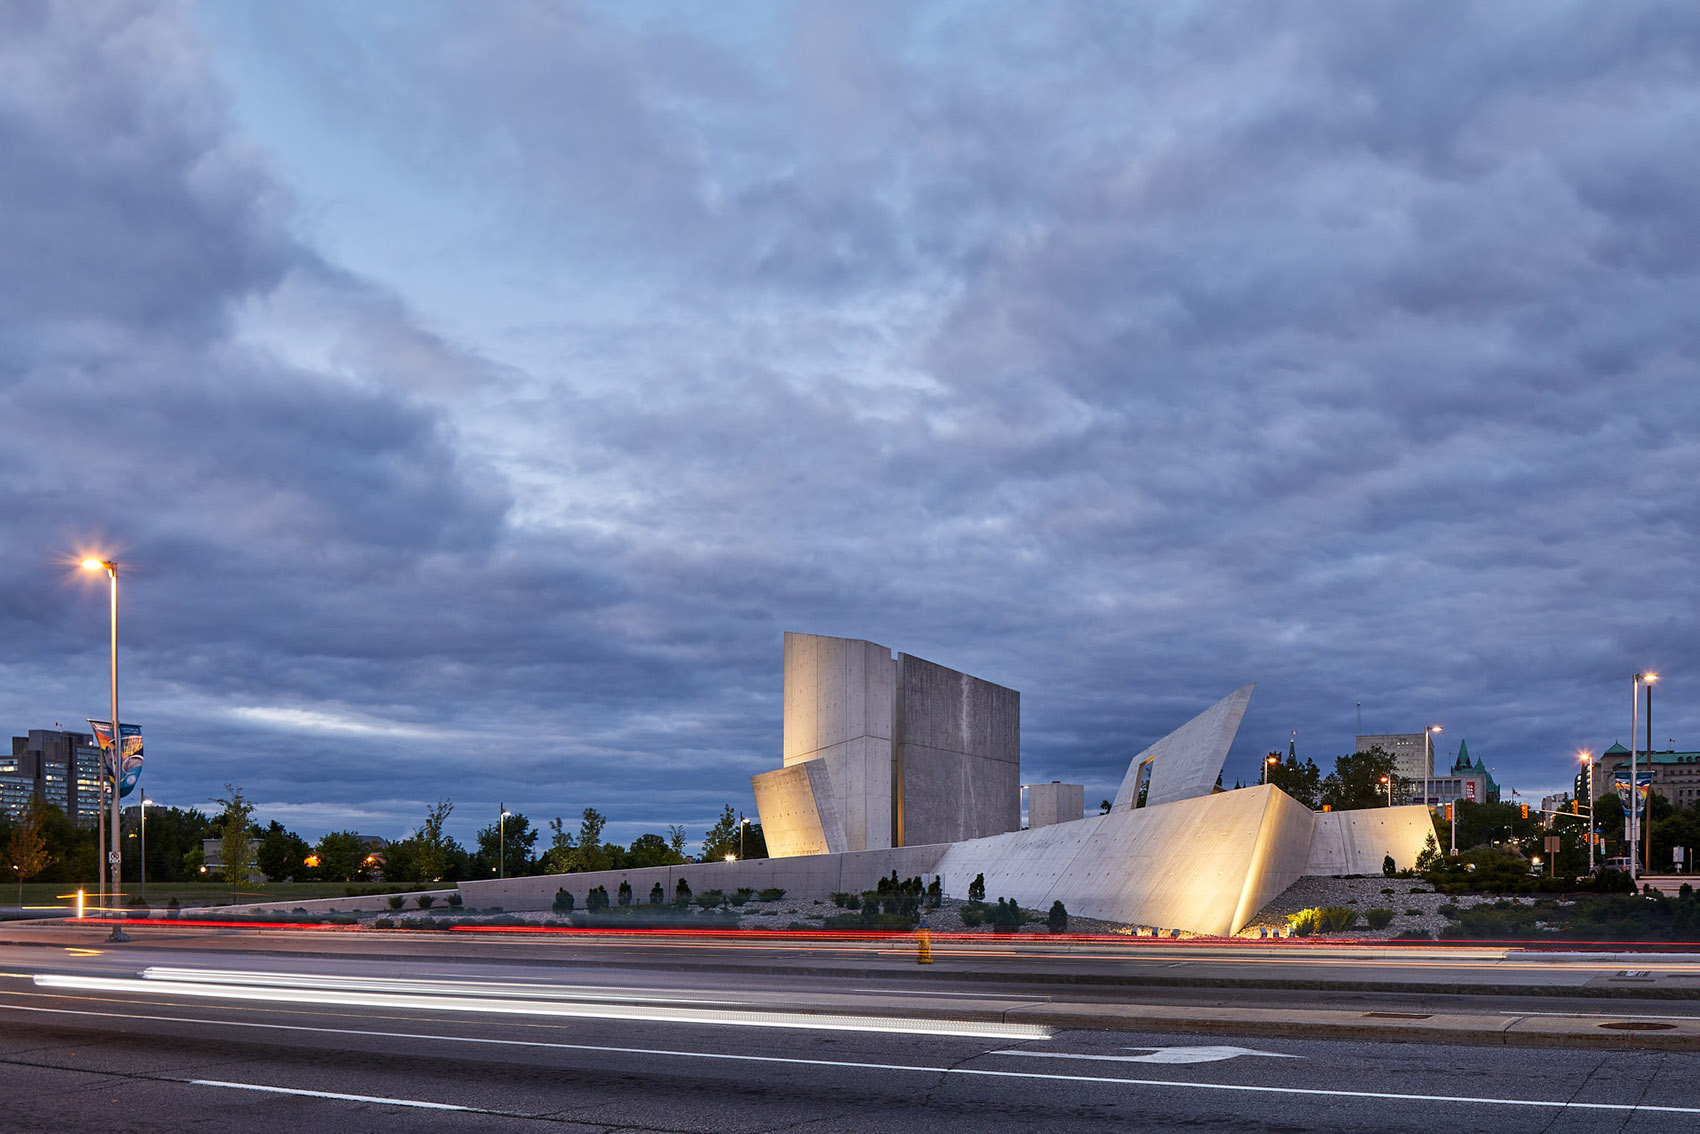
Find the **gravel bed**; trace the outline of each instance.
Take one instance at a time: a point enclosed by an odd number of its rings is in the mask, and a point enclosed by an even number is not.
[[[1379,939],[1392,938],[1414,929],[1432,934],[1452,923],[1437,910],[1440,905],[1452,905],[1461,909],[1502,900],[1503,895],[1489,894],[1444,895],[1433,892],[1426,880],[1375,876],[1335,877],[1304,876],[1257,912],[1242,930],[1240,936],[1258,937],[1263,928],[1275,933],[1286,930],[1288,915],[1307,909],[1341,905],[1361,911],[1359,924],[1340,937]],[[1395,917],[1385,930],[1371,930],[1361,919],[1362,912],[1374,908],[1392,908]],[[1535,898],[1552,898],[1551,894],[1510,899],[1532,905]]]

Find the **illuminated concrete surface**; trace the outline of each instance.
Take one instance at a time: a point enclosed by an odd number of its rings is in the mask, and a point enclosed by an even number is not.
[[[1027,785],[1027,826],[1031,828],[1072,821],[1084,818],[1084,785],[1053,783]]]
[[[1255,683],[1241,687],[1134,757],[1112,803],[1113,811],[1135,806],[1142,769],[1150,764],[1145,805],[1156,805],[1208,794],[1213,790],[1255,687]]]

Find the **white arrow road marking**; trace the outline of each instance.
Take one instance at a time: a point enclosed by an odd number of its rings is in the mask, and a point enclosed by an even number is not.
[[[1145,1055],[1105,1055],[1077,1054],[1047,1051],[1003,1050],[992,1053],[999,1055],[1101,1061],[1178,1065],[1222,1061],[1241,1056],[1254,1056],[1274,1058],[1303,1058],[1299,1056],[1231,1046],[1182,1046],[1166,1048],[1131,1047],[1126,1050],[1150,1052]]]

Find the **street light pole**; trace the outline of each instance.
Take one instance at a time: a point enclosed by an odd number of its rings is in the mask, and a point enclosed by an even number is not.
[[[1632,682],[1632,708],[1629,822],[1629,871],[1632,884],[1637,880],[1640,866],[1645,866],[1644,862],[1638,864],[1641,821],[1641,798],[1639,789],[1637,761],[1637,734],[1639,730],[1640,690],[1644,684],[1649,690],[1649,713],[1650,709],[1650,687],[1658,678],[1658,673],[1635,673]],[[1651,766],[1649,742],[1649,766]]]
[[[1589,801],[1589,823],[1587,840],[1589,848],[1589,874],[1593,874],[1595,866],[1595,847],[1596,833],[1595,828],[1593,762],[1589,751],[1585,750],[1578,757],[1584,762],[1587,772],[1587,790]]]
[[[1429,807],[1429,801],[1430,781],[1433,777],[1432,758],[1432,734],[1443,730],[1441,725],[1435,724],[1426,727],[1424,731],[1425,750],[1424,757],[1424,796],[1423,800],[1425,809]]]
[[[105,853],[106,862],[102,878],[110,877],[110,885],[102,884],[102,904],[104,908],[109,893],[115,903],[119,900],[121,852],[120,847],[120,814],[117,773],[122,763],[122,742],[118,703],[118,663],[117,640],[118,614],[118,570],[116,562],[92,557],[82,560],[81,567],[91,570],[104,570],[110,579],[110,652],[109,656],[110,730],[111,749],[107,765],[101,769],[103,805],[109,778],[111,794],[110,821],[101,835],[109,848]],[[128,940],[120,924],[115,924],[110,940],[120,942]]]
[[[512,814],[505,809],[505,804],[499,803],[500,812],[499,817],[499,840],[498,873],[499,879],[505,878],[505,819]]]

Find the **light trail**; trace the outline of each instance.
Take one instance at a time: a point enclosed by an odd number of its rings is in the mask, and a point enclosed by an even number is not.
[[[343,1036],[432,1041],[711,1061],[1042,1081],[1308,1098],[1331,1098],[1605,1112],[1625,1114],[1667,1114],[1700,1115],[1700,1107],[1634,1103],[1602,1103],[1557,1099],[1498,1098],[1188,1081],[1176,1079],[1150,1079],[1012,1071],[956,1066],[927,1066],[667,1049],[658,1049],[415,1033],[389,1032],[253,1022],[233,1022],[126,1013],[98,1012],[0,1004],[0,1010],[281,1030]]]
[[[211,1080],[178,1080],[191,1085],[224,1088],[343,1101],[361,1102],[404,1107],[448,1111],[495,1113],[473,1107],[428,1101],[321,1091],[265,1085]]]
[[[974,1021],[924,1020],[712,1008],[660,1007],[634,1004],[546,1002],[479,997],[346,992],[328,989],[263,987],[167,981],[37,974],[33,983],[43,988],[261,1002],[561,1018],[579,1018],[679,1024],[1031,1040],[1050,1039],[1051,1029],[1034,1025]]]

